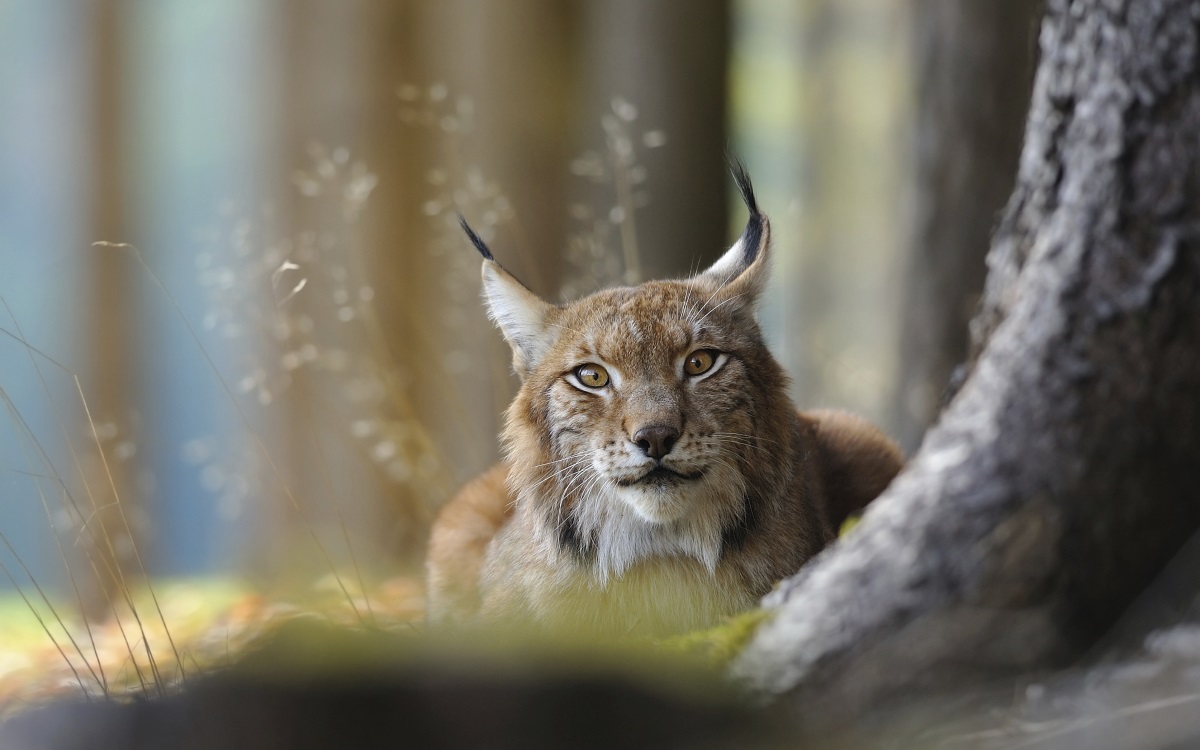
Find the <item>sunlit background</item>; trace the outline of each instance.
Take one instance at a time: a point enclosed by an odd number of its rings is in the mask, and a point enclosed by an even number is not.
[[[236,576],[262,588],[311,585],[332,571],[347,572],[364,587],[419,568],[429,519],[462,481],[497,460],[500,417],[516,388],[508,350],[480,309],[477,256],[455,226],[456,212],[469,218],[512,272],[549,299],[571,298],[609,284],[688,273],[716,259],[746,219],[725,169],[729,153],[745,161],[776,230],[775,276],[760,316],[801,406],[843,406],[896,428],[896,405],[924,395],[896,393],[901,282],[911,230],[914,74],[910,3],[895,0],[580,1],[193,0],[0,0],[0,472],[0,588],[43,586],[103,615],[118,570],[159,578]]]

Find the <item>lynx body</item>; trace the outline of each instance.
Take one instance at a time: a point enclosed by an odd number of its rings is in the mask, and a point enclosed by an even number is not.
[[[666,634],[711,626],[724,617],[750,607],[781,578],[791,574],[833,539],[841,522],[880,493],[902,465],[898,449],[876,427],[841,412],[798,413],[786,394],[787,378],[766,347],[753,311],[767,278],[770,226],[757,207],[748,178],[738,167],[734,172],[751,216],[741,238],[714,266],[693,278],[605,290],[566,305],[551,305],[536,297],[495,262],[482,240],[466,229],[484,258],[483,281],[489,311],[511,346],[522,386],[507,415],[503,439],[507,459],[464,488],[444,509],[433,528],[428,559],[429,614],[432,622],[513,622],[605,636]]]

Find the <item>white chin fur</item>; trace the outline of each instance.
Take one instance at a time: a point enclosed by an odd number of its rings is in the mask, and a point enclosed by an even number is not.
[[[644,520],[653,523],[668,523],[679,519],[686,513],[685,490],[651,487],[617,487],[617,496],[626,503]]]
[[[611,578],[622,574],[638,561],[659,557],[690,557],[700,562],[711,572],[715,570],[721,551],[721,531],[724,521],[735,509],[744,487],[740,476],[728,471],[714,471],[704,480],[667,488],[620,487],[611,482],[603,481],[585,496],[575,510],[575,519],[582,536],[595,538],[597,555],[593,571],[602,587]]]

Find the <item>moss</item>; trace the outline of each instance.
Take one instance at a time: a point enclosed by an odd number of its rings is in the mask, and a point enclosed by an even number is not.
[[[774,612],[764,609],[753,609],[729,618],[722,624],[710,629],[685,633],[660,640],[657,645],[668,652],[702,659],[709,666],[723,668],[733,661],[756,631],[759,625],[771,617]],[[847,518],[840,527],[838,537],[843,537],[859,523],[861,516],[855,515]]]
[[[840,527],[838,534],[839,538],[843,537],[857,525],[861,519],[861,516],[856,515],[847,517]]]
[[[731,617],[722,624],[710,629],[686,633],[664,639],[659,642],[660,647],[670,652],[699,657],[713,667],[724,667],[733,661],[756,631],[758,626],[773,615],[772,611],[764,609],[754,609]]]

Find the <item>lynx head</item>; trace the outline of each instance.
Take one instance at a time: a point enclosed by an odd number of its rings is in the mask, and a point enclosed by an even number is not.
[[[753,312],[767,279],[770,231],[767,217],[759,212],[748,176],[735,164],[734,175],[751,215],[740,238],[712,267],[690,278],[609,289],[558,306],[541,300],[496,263],[486,245],[463,223],[483,259],[483,287],[489,313],[510,345],[522,386],[508,414],[505,436],[511,483],[521,513],[535,513],[545,532],[545,541],[594,566],[602,580],[653,554],[693,556],[712,569],[749,513],[747,493],[771,483],[773,457],[788,439],[785,414],[791,413],[782,372],[767,350]]]

